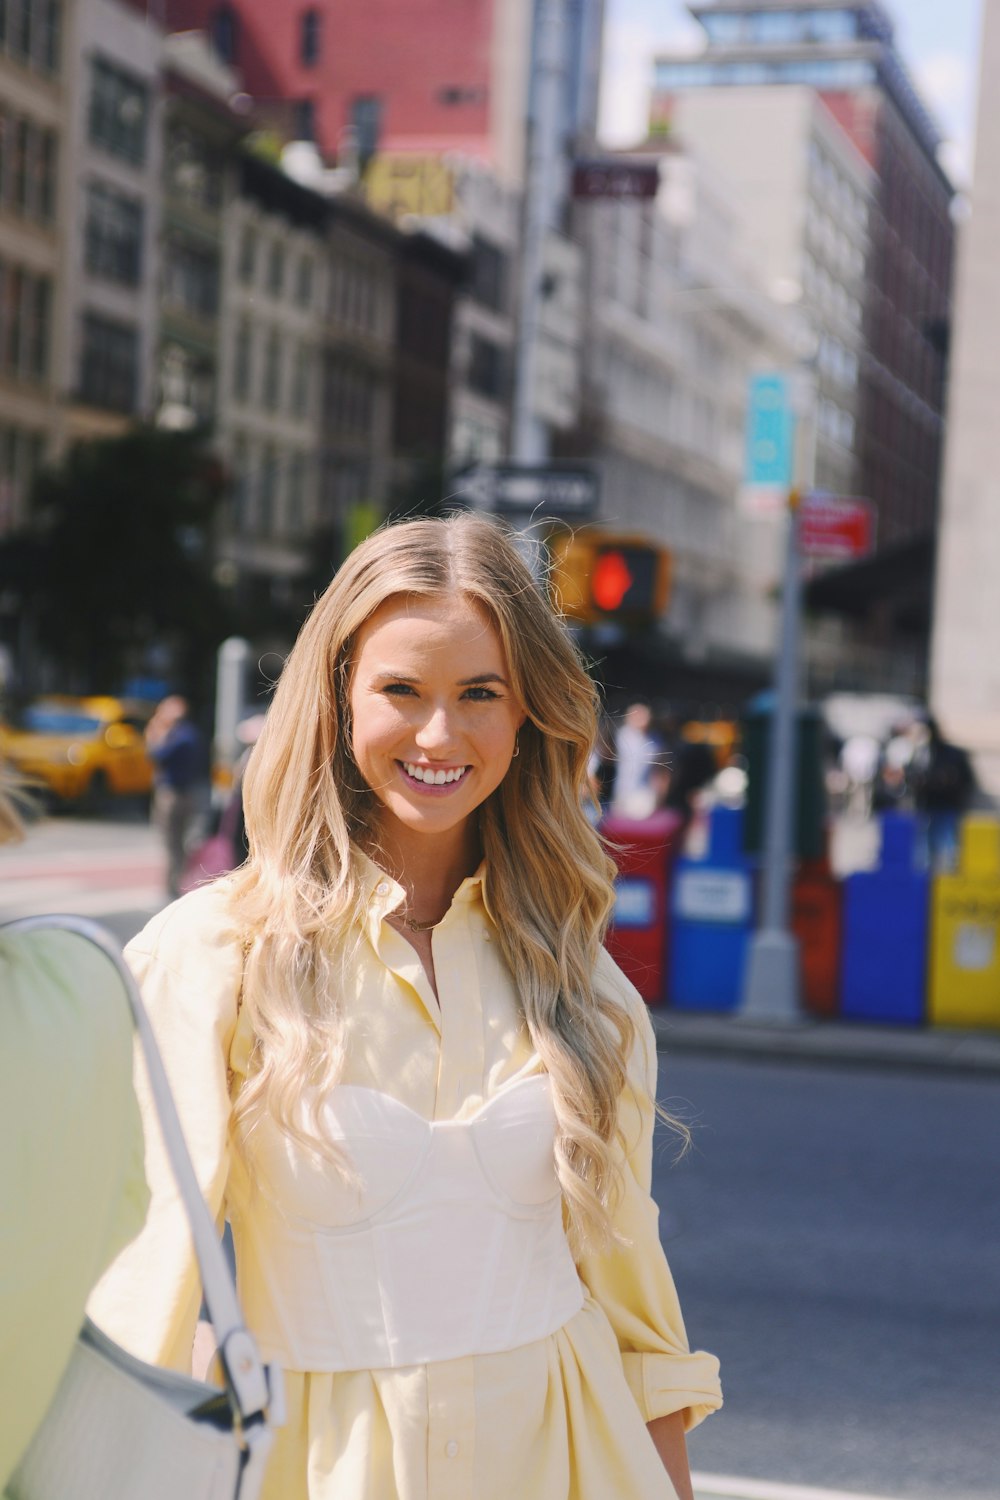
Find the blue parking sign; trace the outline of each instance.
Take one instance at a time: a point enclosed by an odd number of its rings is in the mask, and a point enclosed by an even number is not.
[[[793,480],[795,421],[792,403],[789,378],[780,372],[755,375],[750,381],[748,410],[745,473],[745,486],[788,491]]]

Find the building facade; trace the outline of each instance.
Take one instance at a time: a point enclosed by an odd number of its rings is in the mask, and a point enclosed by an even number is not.
[[[950,385],[944,487],[937,566],[930,701],[947,734],[973,750],[980,779],[991,794],[1000,795],[1000,628],[995,600],[1000,564],[1000,476],[996,461],[996,430],[1000,399],[1000,292],[996,271],[996,247],[1000,239],[1000,101],[990,86],[1000,67],[1000,3],[985,0],[974,175],[971,191],[971,216],[962,228],[959,249],[953,365]]]
[[[236,190],[225,208],[215,442],[230,478],[228,511],[221,526],[218,547],[220,574],[245,608],[296,605],[313,565],[313,543],[320,521],[323,326],[328,297],[326,202],[287,177],[275,166],[245,151],[238,159]]]
[[[652,120],[653,130],[668,128],[679,102],[702,91],[810,89],[816,91],[871,169],[861,320],[862,341],[854,415],[854,489],[875,503],[878,519],[878,562],[827,576],[809,590],[814,607],[836,611],[865,634],[880,665],[871,686],[921,691],[925,681],[931,593],[931,562],[937,514],[953,234],[950,211],[953,190],[937,159],[939,138],[910,81],[896,47],[890,18],[878,0],[821,0],[809,5],[783,0],[740,3],[690,4],[689,8],[706,32],[706,49],[695,58],[663,57],[656,61]],[[831,222],[827,234],[838,235],[844,226],[819,202],[816,213]],[[731,138],[732,154],[739,155],[739,137]]]
[[[143,11],[117,0],[77,0],[70,84],[63,296],[60,301],[58,382],[63,401],[62,442],[120,432],[136,417],[151,418],[155,406],[156,338],[160,278],[163,124],[163,32]]]
[[[576,205],[576,231],[586,244],[583,410],[579,428],[558,446],[562,457],[584,457],[598,468],[601,486],[600,523],[613,532],[637,533],[665,545],[672,557],[671,598],[657,637],[644,645],[661,659],[664,681],[675,696],[738,697],[767,680],[776,626],[775,592],[780,579],[781,519],[754,518],[740,509],[747,385],[753,372],[788,359],[791,332],[785,312],[766,295],[762,277],[750,258],[739,253],[738,224],[710,171],[689,156],[663,155],[658,196],[648,201],[588,200]]]
[[[0,8],[0,536],[24,521],[34,474],[55,449],[59,436],[58,363],[55,348],[60,249],[66,238],[66,155],[68,58],[72,55],[74,15],[72,5],[53,0],[48,5]]]

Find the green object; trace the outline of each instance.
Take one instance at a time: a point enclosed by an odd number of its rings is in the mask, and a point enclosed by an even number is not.
[[[826,802],[822,763],[822,719],[818,708],[807,704],[798,710],[796,738],[796,795],[793,822],[793,851],[799,859],[820,859],[826,852]],[[747,762],[748,781],[746,814],[744,826],[744,849],[747,854],[760,854],[764,847],[766,782],[773,703],[773,695],[767,694],[753,700],[744,716],[742,734],[743,749]]]

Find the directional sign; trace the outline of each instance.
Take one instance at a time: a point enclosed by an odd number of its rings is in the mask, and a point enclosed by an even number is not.
[[[579,160],[574,163],[572,181],[572,195],[577,199],[611,198],[616,199],[652,199],[658,191],[660,167],[658,160],[640,160],[613,158]]]
[[[504,515],[525,516],[541,513],[561,518],[588,518],[596,513],[599,495],[598,475],[590,469],[555,466],[479,465],[460,473],[455,480],[454,492],[476,508]]]
[[[741,505],[752,514],[766,514],[784,507],[793,478],[795,422],[789,377],[779,372],[755,375],[749,385],[744,482],[741,493]]]
[[[822,492],[809,492],[800,501],[799,548],[801,555],[812,558],[855,560],[869,556],[874,546],[875,520],[874,508],[869,501],[859,498],[838,496]]]

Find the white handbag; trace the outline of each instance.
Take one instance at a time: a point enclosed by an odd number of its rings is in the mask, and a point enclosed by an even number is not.
[[[200,1192],[152,1029],[136,985],[111,935],[95,923],[76,917],[46,916],[21,919],[2,925],[5,933],[63,929],[97,945],[115,966],[128,995],[165,1144],[190,1223],[208,1313],[216,1336],[225,1389],[144,1363],[125,1352],[86,1318],[63,1379],[40,1427],[7,1486],[4,1500],[258,1500],[274,1429],[283,1422],[281,1369],[263,1364],[243,1320],[232,1278],[211,1215]]]

